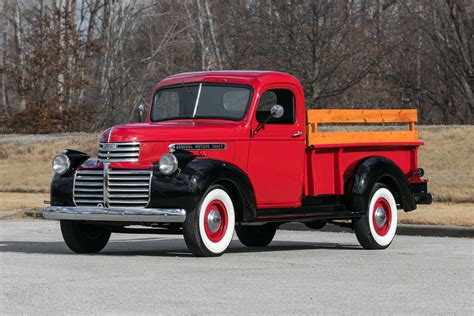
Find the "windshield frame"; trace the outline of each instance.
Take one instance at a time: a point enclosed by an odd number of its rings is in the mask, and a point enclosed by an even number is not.
[[[243,120],[247,116],[253,97],[254,90],[251,85],[236,83],[229,83],[201,81],[194,82],[190,82],[179,84],[175,84],[161,87],[156,90],[153,95],[152,100],[150,113],[149,118],[150,122],[157,122],[173,120],[196,120],[205,119],[222,120],[235,121],[237,122]],[[244,88],[249,90],[249,97],[245,109],[242,114],[242,116],[238,118],[222,117],[210,116],[188,117],[172,117],[161,119],[153,120],[153,114],[155,110],[155,105],[156,95],[161,91],[170,89],[190,87],[198,86],[201,84],[203,88],[204,86],[223,87],[231,87]]]

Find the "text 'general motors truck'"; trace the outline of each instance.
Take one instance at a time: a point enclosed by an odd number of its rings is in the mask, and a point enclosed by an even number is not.
[[[418,149],[421,144],[415,125],[417,118],[417,110],[305,110],[303,87],[296,78],[284,73],[264,71],[222,71],[186,73],[171,76],[158,83],[152,94],[147,122],[115,126],[101,133],[98,157],[92,158],[80,151],[68,150],[53,159],[54,174],[51,187],[51,205],[45,208],[43,214],[46,219],[60,220],[64,240],[71,250],[82,253],[98,252],[104,248],[112,233],[181,233],[190,251],[197,256],[217,256],[224,253],[232,240],[235,231],[240,241],[248,247],[265,247],[271,242],[279,225],[283,223],[297,221],[315,229],[330,223],[352,227],[362,247],[368,249],[382,249],[388,247],[394,238],[397,226],[397,208],[412,212],[419,203],[431,204],[431,195],[427,190],[427,180],[422,179],[424,169],[418,168]],[[390,124],[390,130],[341,132],[327,130],[327,125],[334,124]]]

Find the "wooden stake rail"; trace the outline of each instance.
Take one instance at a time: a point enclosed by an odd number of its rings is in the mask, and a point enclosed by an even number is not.
[[[306,110],[307,120],[307,146],[315,145],[342,144],[371,143],[406,142],[419,142],[418,131],[414,128],[417,121],[417,113],[416,109],[393,110],[333,110],[320,109],[316,110]],[[321,123],[408,123],[408,130],[394,131],[374,131],[352,132],[318,132],[318,124]]]

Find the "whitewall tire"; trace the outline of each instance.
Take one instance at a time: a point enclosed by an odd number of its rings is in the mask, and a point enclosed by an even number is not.
[[[235,212],[232,200],[225,188],[219,185],[211,185],[203,196],[198,206],[194,211],[189,213],[183,226],[183,233],[185,241],[190,251],[197,256],[220,256],[226,251],[232,240],[234,232],[235,222]]]
[[[396,233],[398,216],[397,215],[397,207],[395,199],[389,188],[383,184],[377,183],[374,186],[371,192],[366,214],[360,218],[354,221],[354,229],[359,243],[366,249],[383,249],[388,247],[394,239]]]

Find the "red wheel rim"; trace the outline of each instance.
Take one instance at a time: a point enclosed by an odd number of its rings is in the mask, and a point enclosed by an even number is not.
[[[204,226],[206,234],[209,240],[213,242],[217,242],[221,241],[225,234],[227,229],[228,222],[228,218],[226,208],[224,204],[219,200],[212,200],[208,205],[205,212],[204,217]],[[216,219],[219,218],[220,223],[218,225]],[[214,224],[210,218],[210,214],[212,219],[214,217]],[[210,220],[212,225],[210,227]],[[215,216],[218,215],[218,217]]]
[[[385,236],[388,232],[390,228],[391,224],[392,216],[390,205],[387,200],[383,198],[379,198],[375,203],[373,208],[372,217],[373,226],[377,234],[381,236]],[[380,213],[378,215],[379,222],[381,222],[381,213],[385,214],[385,219],[383,223],[378,223],[376,213]]]

